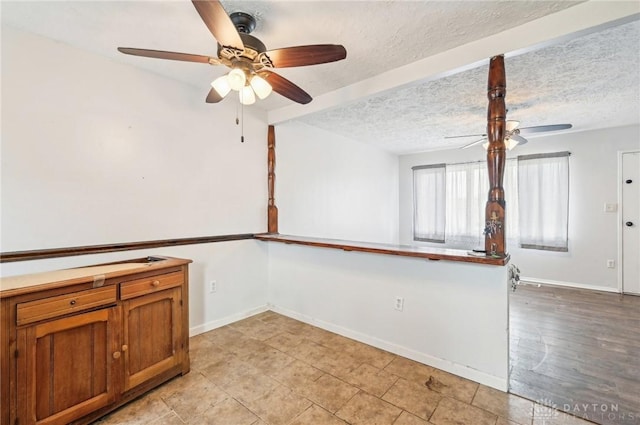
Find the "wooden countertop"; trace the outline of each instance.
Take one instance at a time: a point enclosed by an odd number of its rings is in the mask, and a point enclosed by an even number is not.
[[[476,256],[468,254],[465,250],[413,246],[405,245],[373,243],[298,236],[265,233],[253,235],[255,239],[264,241],[277,242],[327,248],[338,249],[349,251],[363,252],[421,258],[431,260],[441,260],[482,264],[500,266],[507,265],[511,257],[508,255],[503,258],[499,258],[488,256]]]
[[[162,258],[158,261],[146,261],[142,259],[131,260],[120,262],[68,269],[14,276],[0,278],[0,298],[25,294],[30,292],[56,288],[70,285],[107,279],[129,274],[148,271],[187,264],[192,260],[155,256],[152,258]]]

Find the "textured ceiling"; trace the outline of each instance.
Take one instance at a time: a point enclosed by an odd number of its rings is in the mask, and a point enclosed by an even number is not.
[[[640,20],[552,46],[505,59],[508,118],[521,121],[521,127],[569,123],[573,125],[575,131],[640,123]],[[304,122],[400,154],[426,150],[445,149],[465,145],[479,138],[444,139],[444,136],[486,133],[488,59],[481,67],[436,80],[408,87],[300,118]]]
[[[332,43],[345,45],[348,53],[346,60],[336,63],[299,68],[284,69],[278,72],[307,91],[314,97],[408,63],[569,7],[577,3],[569,1],[333,1],[221,1],[227,12],[242,11],[255,15],[258,22],[253,35],[261,39],[269,49],[298,45]],[[119,46],[173,51],[216,56],[216,43],[190,1],[84,1],[2,1],[2,22],[138,67],[202,88],[203,102],[213,79],[227,71],[226,67],[125,56],[115,50]],[[288,105],[292,102],[277,94],[255,106],[269,110]]]
[[[574,6],[580,2],[556,1],[221,1],[228,12],[243,11],[256,15],[259,24],[253,34],[271,48],[320,43],[344,44],[348,52],[347,59],[340,62],[309,67],[283,69],[278,72],[316,97],[396,68]],[[522,126],[568,122],[579,128],[586,128],[596,122],[612,125],[638,122],[639,29],[636,22],[569,42],[507,59],[508,104],[511,118],[522,120]],[[226,72],[225,68],[199,64],[134,57],[117,53],[116,47],[121,46],[215,55],[216,44],[190,1],[1,1],[2,25],[10,25],[201,88],[203,103],[212,79]],[[300,120],[397,153],[452,147],[457,144],[443,139],[445,135],[483,132],[486,124],[486,66],[442,79],[399,89],[342,106],[304,116]],[[272,111],[293,103],[277,94],[253,106]],[[215,109],[220,105],[204,105]]]

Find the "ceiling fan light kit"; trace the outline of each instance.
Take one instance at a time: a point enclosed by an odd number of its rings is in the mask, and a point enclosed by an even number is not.
[[[246,71],[240,68],[233,68],[228,74],[217,78],[210,84],[222,99],[232,90],[239,92],[239,97],[242,104],[247,105],[255,103],[255,96],[262,100],[269,96],[273,89],[269,83],[257,74],[247,78]]]
[[[505,147],[508,149],[506,150],[511,150],[515,147],[519,145],[520,143],[513,138],[507,138],[509,139],[505,139]]]
[[[239,68],[234,68],[227,74],[227,78],[229,86],[232,90],[239,91],[244,87],[247,79],[244,71]]]
[[[565,130],[572,128],[572,124],[560,124],[536,126],[519,128],[520,122],[516,120],[507,120],[504,140],[505,148],[510,151],[517,146],[526,144],[528,140],[520,135],[521,132],[530,133]],[[467,144],[459,148],[461,149],[466,149],[481,144],[486,151],[489,147],[489,143],[487,139],[487,134],[472,134],[474,135],[452,136],[448,136],[444,138],[482,137],[483,138]]]
[[[287,98],[301,104],[308,104],[313,98],[302,89],[287,79],[273,72],[273,68],[293,67],[322,64],[346,59],[346,49],[341,45],[328,44],[299,46],[270,50],[257,38],[249,34],[257,27],[255,17],[243,12],[234,12],[229,16],[218,0],[191,0],[194,6],[207,27],[218,42],[217,57],[154,50],[118,47],[119,51],[126,54],[145,57],[204,63],[211,65],[225,65],[232,70],[227,74],[214,80],[211,84],[212,88],[206,98],[206,103],[217,103],[226,97],[231,90],[238,91],[240,102],[244,105],[254,104],[257,97],[262,100],[269,96],[274,91]]]
[[[258,75],[254,75],[251,79],[250,84],[253,90],[258,97],[262,100],[269,96],[272,91],[272,86],[268,82]]]
[[[506,123],[506,128],[507,132],[513,132],[520,124],[520,122],[516,120],[507,120]]]
[[[510,151],[521,143],[512,138],[506,138],[504,141],[506,149]],[[489,146],[489,142],[487,141],[482,145],[485,150],[488,150]]]
[[[255,103],[256,99],[254,92],[251,86],[247,85],[246,84],[239,92],[239,97],[241,104],[246,105],[250,105]]]
[[[211,85],[220,96],[224,98],[231,90],[231,86],[228,79],[228,75],[223,75],[212,82]]]

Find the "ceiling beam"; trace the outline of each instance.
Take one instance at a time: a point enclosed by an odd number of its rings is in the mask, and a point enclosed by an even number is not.
[[[268,112],[268,123],[272,125],[295,119],[303,116],[346,104],[401,87],[438,79],[487,64],[490,57],[504,53],[508,58],[601,30],[635,20],[640,18],[640,3],[636,1],[613,1],[591,0],[493,35],[446,51],[385,72],[378,75],[316,97],[310,104],[302,105],[296,104],[273,110]]]

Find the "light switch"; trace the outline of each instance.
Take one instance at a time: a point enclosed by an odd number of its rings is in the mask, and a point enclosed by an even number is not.
[[[604,207],[604,211],[612,213],[617,212],[617,203],[605,203]]]

